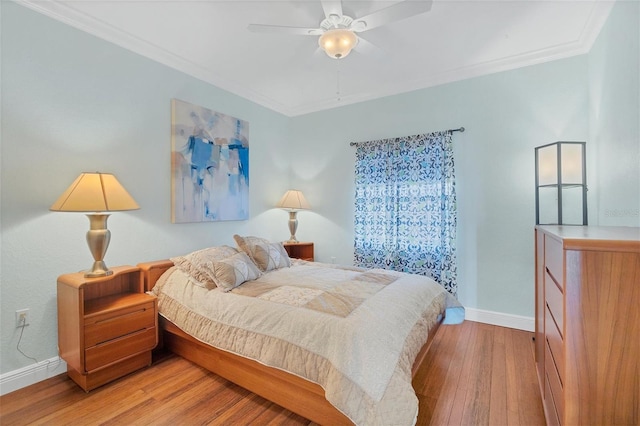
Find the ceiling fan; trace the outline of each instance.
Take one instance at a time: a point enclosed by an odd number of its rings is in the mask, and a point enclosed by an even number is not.
[[[319,36],[318,44],[331,58],[340,59],[346,57],[356,45],[363,46],[369,43],[355,34],[376,28],[380,26],[430,11],[433,0],[406,0],[402,1],[359,18],[354,18],[343,14],[342,0],[320,0],[326,17],[320,23],[319,28],[313,28],[282,26],[261,24],[249,24],[248,29],[253,32]]]

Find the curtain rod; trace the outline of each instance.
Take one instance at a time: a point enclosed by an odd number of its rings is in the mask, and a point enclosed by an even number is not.
[[[464,132],[465,130],[464,126],[459,128],[455,129],[449,129],[446,131],[451,132]],[[350,146],[356,146],[359,144],[364,143],[362,142],[350,142]]]

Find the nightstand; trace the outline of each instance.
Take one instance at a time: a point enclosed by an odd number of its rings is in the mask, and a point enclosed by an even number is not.
[[[283,245],[288,254],[290,258],[295,258],[308,261],[314,261],[314,242],[284,242]]]
[[[96,278],[85,278],[83,272],[62,275],[58,278],[57,287],[58,327],[58,344],[61,358],[66,360],[68,376],[86,391],[90,390],[151,364],[151,351],[157,344],[157,298],[144,293],[140,269],[132,266],[113,267],[113,275]]]

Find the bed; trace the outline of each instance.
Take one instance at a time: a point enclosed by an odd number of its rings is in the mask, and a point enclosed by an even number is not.
[[[224,246],[224,254],[199,254],[139,264],[145,289],[158,297],[162,346],[171,351],[267,399],[319,424],[414,424],[417,418],[418,402],[410,381],[424,358],[436,330],[443,321],[453,323],[461,321],[464,315],[463,308],[444,290],[428,278],[391,271],[372,270],[289,259],[276,244],[246,236],[242,241],[259,244],[239,244],[240,250]],[[254,249],[262,244],[267,246],[262,255]],[[192,269],[194,263],[201,265],[199,272]],[[209,277],[216,284],[203,284]]]

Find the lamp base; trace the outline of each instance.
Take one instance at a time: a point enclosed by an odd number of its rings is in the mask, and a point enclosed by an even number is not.
[[[103,259],[108,247],[110,240],[111,233],[107,228],[107,220],[110,214],[103,214],[96,213],[92,214],[86,214],[90,221],[90,229],[86,235],[86,239],[94,260],[92,268],[85,272],[85,277],[100,277],[112,275],[113,271],[109,270]]]
[[[293,243],[297,243],[298,241],[295,235],[297,228],[298,224],[297,215],[297,211],[289,211],[289,219],[288,224],[290,232],[290,239],[286,242]]]
[[[90,270],[85,271],[84,277],[91,278],[109,276],[113,274],[113,270],[109,270],[104,261],[96,261]]]

